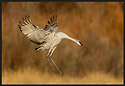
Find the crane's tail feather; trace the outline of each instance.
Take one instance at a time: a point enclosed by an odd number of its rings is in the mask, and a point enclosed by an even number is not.
[[[41,49],[43,49],[43,47],[41,46],[34,49],[37,50],[37,51]]]

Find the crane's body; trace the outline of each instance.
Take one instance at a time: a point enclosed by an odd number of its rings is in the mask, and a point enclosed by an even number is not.
[[[65,38],[71,40],[75,42],[79,41],[77,40],[72,38],[65,34],[66,33],[60,32],[56,32],[58,33],[54,33],[49,35],[48,36],[46,40],[46,43],[44,45],[44,43],[39,46],[42,46],[37,49],[38,51],[39,49],[39,48],[43,50],[55,47],[56,46],[61,42],[61,40]],[[78,43],[79,45],[79,42]]]
[[[23,31],[24,36],[25,34],[27,38],[31,41],[39,45],[41,45],[37,48],[35,49],[38,50],[44,50],[48,49],[49,51],[46,57],[51,68],[54,73],[54,70],[50,62],[50,59],[54,65],[55,65],[57,69],[61,74],[61,72],[54,62],[51,57],[58,44],[62,41],[61,40],[65,38],[73,41],[78,44],[78,45],[83,46],[79,40],[69,37],[69,36],[62,32],[57,32],[58,25],[57,22],[57,16],[54,16],[50,18],[50,22],[49,20],[48,23],[50,25],[46,25],[44,29],[39,28],[41,27],[36,26],[33,24],[32,23],[29,17],[29,15],[27,18],[27,16],[21,20],[23,20],[23,22],[20,21],[20,23],[19,27],[21,31],[22,33]]]

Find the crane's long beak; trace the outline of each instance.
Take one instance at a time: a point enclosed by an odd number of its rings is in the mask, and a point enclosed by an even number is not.
[[[82,45],[84,44],[81,44],[81,47],[85,48],[87,48]]]
[[[84,47],[82,43],[81,45],[83,47]]]

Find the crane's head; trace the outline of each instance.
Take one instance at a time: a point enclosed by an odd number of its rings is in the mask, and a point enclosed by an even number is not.
[[[79,45],[83,47],[83,43],[82,45],[81,41],[79,41]]]
[[[82,42],[78,40],[77,43],[79,45],[83,47],[84,47],[82,43],[80,43]]]
[[[80,40],[79,42],[78,40],[78,44],[85,49],[87,48],[84,46],[83,45]]]

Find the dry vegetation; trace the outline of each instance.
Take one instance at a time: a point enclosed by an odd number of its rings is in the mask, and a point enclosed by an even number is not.
[[[42,2],[3,2],[2,5],[2,68],[3,72],[2,77],[2,81],[4,84],[11,83],[35,83],[80,83],[84,84],[89,83],[87,84],[94,83],[122,83],[123,75],[123,3],[115,2],[71,2]],[[64,74],[64,76],[52,75],[48,64],[45,58],[47,51],[35,51],[36,45],[32,43],[22,34],[18,28],[19,20],[21,20],[23,16],[29,15],[31,18],[34,24],[44,28],[44,27],[51,16],[56,13],[58,16],[58,21],[59,27],[58,31],[62,31],[72,37],[80,40],[86,48],[86,50],[82,49],[81,47],[77,45],[73,42],[68,40],[63,40],[59,45],[55,51],[53,55],[53,59],[57,64]],[[27,71],[26,67],[33,68],[28,70]]]
[[[75,77],[71,76],[73,77],[67,75],[63,75],[63,76],[52,74],[48,74],[48,71],[44,72],[37,71],[33,69],[29,68],[25,69],[24,71],[20,70],[16,71],[12,71],[8,72],[8,71],[3,72],[2,83],[5,84],[123,84],[123,80],[120,78],[115,78],[112,76],[103,72],[94,72],[88,73],[84,76],[79,77]]]

